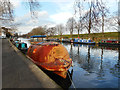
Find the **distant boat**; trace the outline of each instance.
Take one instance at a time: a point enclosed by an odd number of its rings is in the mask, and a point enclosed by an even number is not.
[[[67,70],[71,67],[72,63],[72,59],[69,56],[69,54],[67,50],[63,45],[59,44],[56,42],[51,42],[43,43],[45,42],[40,42],[40,43],[33,45],[30,46],[27,53],[27,57],[31,59],[34,63],[46,70],[53,71],[53,73],[54,73],[64,78],[66,78],[67,72]]]
[[[95,44],[95,42],[91,40],[87,39],[82,39],[74,38],[73,43],[84,44]]]
[[[21,40],[17,40],[19,39],[15,40],[11,39],[10,41],[12,41],[12,42],[22,53],[26,53],[28,49],[27,47],[27,43],[21,42]]]
[[[36,44],[43,41],[43,39],[47,36],[45,35],[35,35],[30,37],[31,39],[30,40],[31,44]]]
[[[108,40],[104,39],[100,41],[99,44],[100,45],[113,46],[120,46],[120,40],[114,40],[116,39],[111,40],[113,39]]]
[[[21,42],[18,44],[18,49],[22,51],[20,52],[26,53],[28,49],[27,47],[27,43]]]

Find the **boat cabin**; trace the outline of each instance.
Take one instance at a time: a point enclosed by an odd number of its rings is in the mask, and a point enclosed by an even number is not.
[[[43,41],[43,39],[47,36],[45,35],[36,35],[29,37],[31,38],[30,42],[33,44],[35,44],[39,42]]]

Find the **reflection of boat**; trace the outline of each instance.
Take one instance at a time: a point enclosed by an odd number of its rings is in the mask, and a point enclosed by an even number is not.
[[[70,57],[69,56],[68,52],[64,46],[55,42],[50,42],[46,43],[43,42],[39,43],[35,45],[31,45],[28,50],[27,55],[34,63],[38,65],[47,70],[52,71],[58,75],[64,78],[66,78],[67,72],[67,70],[71,67],[72,61]]]
[[[86,46],[90,47],[94,47],[96,45],[94,44],[89,44],[91,45],[87,44],[75,44],[74,42],[73,46],[76,47],[80,47],[84,46],[88,47]]]

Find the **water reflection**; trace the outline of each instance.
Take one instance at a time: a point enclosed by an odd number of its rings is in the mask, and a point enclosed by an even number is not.
[[[78,63],[80,68],[82,68],[87,71],[88,73],[92,73],[93,68],[95,67],[93,65],[94,62],[91,60],[91,54],[90,54],[91,52],[90,52],[91,46],[89,45],[88,47],[87,45],[79,45],[79,44],[74,44],[75,47],[77,47],[77,49],[74,49],[74,50],[78,50],[76,52],[78,52],[76,54],[74,53],[74,56],[73,55],[71,56],[74,62],[76,62],[77,61],[78,64]],[[72,51],[73,50],[71,45],[71,49],[70,50],[71,50],[70,52],[74,52]],[[83,51],[84,51],[84,54],[83,54]],[[82,49],[84,50],[82,51]],[[70,54],[71,55],[71,54]],[[74,58],[73,58],[74,57]]]
[[[62,87],[67,88],[75,88],[73,87],[80,88],[118,88],[118,80],[120,77],[120,48],[118,47],[114,47],[100,46],[100,47],[92,45],[73,44],[72,44],[66,43],[60,43],[62,44],[66,47],[74,63],[74,66],[70,68],[68,72],[71,74],[69,74],[71,78],[65,79],[65,80],[59,77],[52,74],[47,73],[56,83],[61,84]],[[28,42],[30,41],[25,41]],[[72,79],[72,84],[71,82]]]
[[[118,50],[119,55],[118,53],[118,60],[116,64],[115,63],[114,67],[110,68],[110,73],[111,73],[116,77],[120,78],[120,47]]]
[[[103,78],[105,74],[104,73],[103,67],[104,68],[102,64],[103,64],[103,48],[101,48],[101,60],[99,68],[100,68],[97,74],[99,75],[97,76],[99,79],[100,80],[105,79]]]
[[[69,51],[69,53],[74,62],[74,70],[73,81],[76,87],[81,88],[87,88],[85,87],[91,88],[89,87],[95,88],[93,87],[99,88],[103,87],[104,88],[110,88],[112,87],[117,88],[118,86],[118,79],[120,75],[118,66],[120,66],[120,59],[118,59],[117,61],[117,57],[119,57],[120,58],[120,55],[118,56],[118,50],[119,52],[118,47],[114,48],[106,47],[99,47],[88,45],[72,44],[68,44],[70,45],[63,44]],[[83,84],[80,86],[78,83],[78,82]],[[91,84],[90,85],[86,85],[86,82],[87,83]],[[79,79],[78,81],[76,78],[76,76]],[[118,65],[117,66],[117,67],[114,66]],[[112,75],[114,74],[115,76]],[[85,85],[83,85],[84,83]]]

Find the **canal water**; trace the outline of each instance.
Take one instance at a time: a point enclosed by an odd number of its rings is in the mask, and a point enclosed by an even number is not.
[[[66,79],[62,79],[61,77],[57,76],[50,72],[44,71],[44,72],[50,76],[53,80],[64,88],[118,88],[120,83],[119,84],[120,74],[120,48],[118,47],[112,47],[102,46],[88,45],[76,44],[64,43],[60,43],[65,46],[69,53],[71,58],[72,58],[73,62],[73,67],[70,68],[68,72],[68,75]],[[25,39],[21,38],[20,40],[27,43],[29,48],[30,44],[30,43],[28,39]]]

